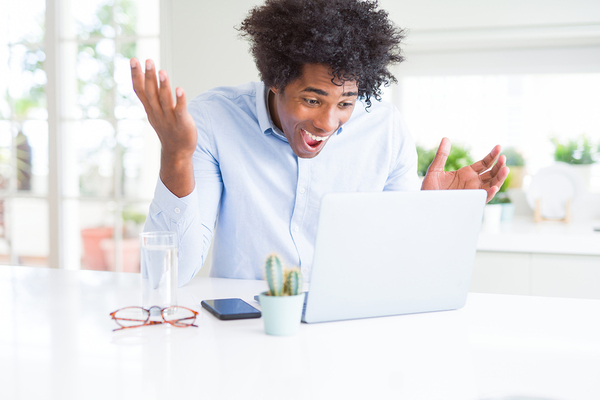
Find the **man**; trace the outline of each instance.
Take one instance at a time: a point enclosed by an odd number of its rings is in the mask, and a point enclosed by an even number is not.
[[[307,277],[310,272],[320,201],[325,193],[394,190],[418,190],[420,183],[416,175],[417,157],[414,143],[399,113],[393,106],[379,101],[382,85],[397,81],[388,69],[391,64],[401,62],[400,46],[404,31],[395,27],[375,2],[358,0],[267,0],[266,4],[252,10],[238,29],[249,39],[262,82],[211,90],[195,98],[187,108],[184,90],[177,88],[174,103],[166,71],[158,71],[159,87],[153,62],[147,59],[145,74],[136,58],[131,60],[133,85],[162,144],[160,175],[145,230],[173,230],[179,234],[179,284],[186,284],[200,269],[213,239],[213,277],[262,279],[264,258],[272,251],[280,253],[287,262],[301,266]],[[443,172],[450,147],[449,140],[443,139],[420,189],[486,189],[490,201],[509,173],[498,145],[481,161],[454,172]]]

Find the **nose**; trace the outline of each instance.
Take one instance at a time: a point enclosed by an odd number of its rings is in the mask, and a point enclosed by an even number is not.
[[[313,118],[312,122],[315,128],[321,132],[318,133],[332,133],[340,127],[339,118],[336,116],[335,109],[333,107],[320,110],[319,114]]]

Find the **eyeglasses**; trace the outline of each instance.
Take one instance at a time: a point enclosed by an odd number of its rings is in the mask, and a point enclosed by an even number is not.
[[[180,306],[173,306],[162,308],[157,306],[153,306],[148,309],[141,307],[125,307],[110,313],[111,318],[121,327],[113,330],[114,331],[125,329],[141,327],[141,326],[168,323],[173,326],[182,328],[191,327],[197,327],[194,323],[199,312]],[[150,320],[151,316],[158,315],[159,313],[162,317],[162,321],[158,320]]]

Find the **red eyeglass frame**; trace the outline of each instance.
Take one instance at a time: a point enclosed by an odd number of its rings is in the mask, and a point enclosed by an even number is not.
[[[118,309],[110,314],[111,318],[119,325],[122,327],[113,329],[113,331],[140,327],[149,325],[153,325],[167,323],[175,327],[183,328],[192,327],[197,327],[194,323],[198,314],[198,312],[186,307],[180,306],[172,306],[161,308],[157,306],[153,306],[148,309],[138,306],[131,306]],[[144,320],[139,319],[119,318],[115,317],[117,313],[127,309],[140,309],[147,312],[147,318]],[[163,314],[165,311],[174,308],[182,308],[189,311],[193,314],[193,317],[189,317],[173,320],[167,320]],[[163,320],[161,321],[150,320],[152,309],[158,309]],[[140,325],[124,326],[118,321],[127,321],[142,322]],[[182,324],[181,321],[190,319],[193,318],[193,319],[191,324]]]

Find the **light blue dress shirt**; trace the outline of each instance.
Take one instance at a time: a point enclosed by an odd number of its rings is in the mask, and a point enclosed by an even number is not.
[[[159,179],[145,226],[145,231],[162,230],[176,231],[179,238],[179,285],[187,284],[202,267],[212,240],[213,246],[211,276],[230,278],[264,279],[263,263],[271,252],[279,253],[288,266],[300,266],[306,279],[310,274],[321,198],[328,193],[351,192],[374,192],[388,190],[418,190],[421,184],[417,176],[417,156],[414,142],[398,110],[390,103],[374,101],[368,112],[359,100],[350,119],[328,142],[319,155],[311,159],[298,158],[293,152],[285,137],[274,125],[268,111],[267,102],[268,89],[261,83],[252,82],[238,87],[221,87],[205,92],[190,102],[188,109],[197,125],[198,141],[194,157],[195,190],[186,197],[178,198],[169,191]]]

